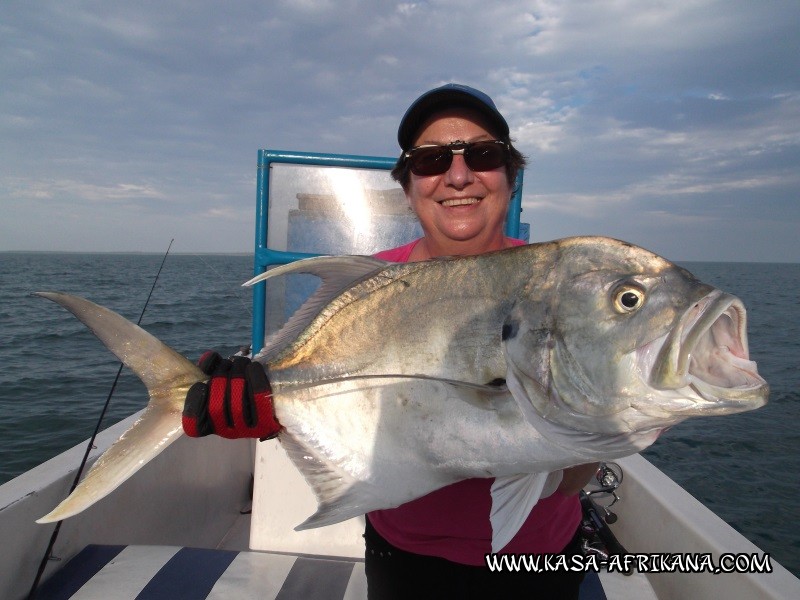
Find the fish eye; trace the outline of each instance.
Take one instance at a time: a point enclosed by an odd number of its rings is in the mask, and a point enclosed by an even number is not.
[[[643,306],[645,298],[645,293],[640,287],[629,284],[625,284],[618,287],[614,292],[612,297],[614,309],[621,314],[626,314],[634,312],[638,310]]]

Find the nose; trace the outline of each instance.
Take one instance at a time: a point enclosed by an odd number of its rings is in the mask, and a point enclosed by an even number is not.
[[[474,173],[466,164],[462,151],[461,153],[454,153],[451,165],[445,175],[445,183],[458,189],[462,189],[474,181]]]

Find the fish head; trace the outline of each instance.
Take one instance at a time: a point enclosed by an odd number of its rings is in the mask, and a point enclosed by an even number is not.
[[[530,282],[527,293],[513,308],[503,332],[509,386],[524,410],[535,410],[538,417],[581,431],[611,434],[649,431],[666,428],[691,416],[720,415],[760,408],[767,400],[768,386],[749,357],[746,309],[739,299],[703,283],[684,269],[642,248],[607,238],[573,238],[562,240],[546,278]]]

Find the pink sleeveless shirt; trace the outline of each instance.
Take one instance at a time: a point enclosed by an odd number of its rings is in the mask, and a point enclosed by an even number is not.
[[[441,557],[454,562],[471,565],[485,565],[484,555],[491,552],[491,528],[489,517],[491,506],[490,489],[494,479],[488,478],[461,481],[395,508],[371,512],[368,517],[375,530],[392,545],[406,551],[424,555]],[[581,518],[580,502],[577,495],[566,496],[557,491],[547,498],[540,500],[533,509],[520,530],[502,552],[507,553],[558,553],[567,545],[575,533]],[[396,262],[407,262],[418,240],[404,246],[378,253],[375,258]],[[515,245],[525,245],[522,241],[508,238]]]

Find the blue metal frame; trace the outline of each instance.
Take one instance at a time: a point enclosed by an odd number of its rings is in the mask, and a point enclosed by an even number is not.
[[[391,170],[396,162],[397,158],[301,152],[259,149],[258,154],[256,204],[255,242],[254,261],[254,276],[261,274],[270,266],[286,264],[304,258],[315,256],[314,254],[295,253],[273,250],[268,247],[269,191],[270,170],[273,163],[383,170]],[[264,281],[254,285],[253,297],[252,353],[256,353],[263,347],[265,335],[266,301],[266,286]],[[511,237],[519,237],[523,174],[520,170],[510,204],[505,228],[506,234]]]

